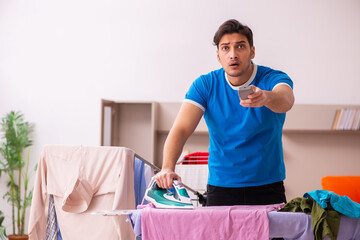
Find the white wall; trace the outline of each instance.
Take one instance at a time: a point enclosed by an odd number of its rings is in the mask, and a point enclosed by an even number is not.
[[[282,0],[227,1],[209,0],[190,1],[148,0],[119,1],[71,0],[56,1],[48,0],[0,0],[0,117],[11,110],[22,110],[27,120],[36,124],[36,131],[32,153],[33,165],[37,160],[44,144],[73,144],[96,145],[100,143],[100,98],[128,101],[146,100],[165,101],[181,101],[191,82],[200,75],[220,67],[216,60],[215,48],[212,44],[212,38],[219,25],[228,19],[235,18],[253,28],[256,51],[255,62],[285,71],[293,78],[295,87],[296,102],[314,104],[360,104],[360,82],[358,78],[360,74],[360,0],[296,0],[292,1]],[[5,177],[0,178],[0,196],[5,192]],[[10,217],[10,210],[1,198],[1,208]]]

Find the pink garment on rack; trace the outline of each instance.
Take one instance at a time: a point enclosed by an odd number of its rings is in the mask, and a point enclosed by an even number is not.
[[[249,205],[237,206],[227,206],[199,207],[192,210],[180,209],[158,209],[150,207],[145,207],[142,211],[141,219],[142,237],[143,240],[150,240],[155,239],[159,240],[164,239],[180,240],[185,239],[210,240],[233,240],[237,239],[248,240],[269,240],[269,221],[267,212],[280,209],[283,204],[276,204],[274,205],[248,206]]]
[[[125,216],[116,216],[108,217],[88,214],[92,211],[123,209],[135,209],[134,184],[134,151],[121,147],[99,147],[77,146],[59,146],[49,145],[44,147],[39,161],[32,202],[28,230],[30,239],[39,240],[44,240],[46,235],[45,204],[48,195],[53,194],[60,231],[64,240],[91,239],[117,239],[121,240],[134,239],[134,234]]]

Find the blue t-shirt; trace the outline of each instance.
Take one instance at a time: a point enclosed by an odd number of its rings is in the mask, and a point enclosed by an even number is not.
[[[285,113],[276,113],[266,107],[254,108],[248,108],[241,106],[237,90],[226,80],[224,71],[222,68],[200,77],[194,81],[186,95],[184,101],[192,103],[204,110],[204,118],[208,127],[210,140],[208,165],[209,169],[208,184],[221,187],[242,187],[263,185],[285,180],[285,169],[283,157],[282,140],[282,129],[285,119]],[[245,85],[255,85],[261,89],[270,91],[278,84],[287,84],[292,88],[293,84],[290,78],[285,73],[262,66],[254,65],[254,71],[252,76]]]

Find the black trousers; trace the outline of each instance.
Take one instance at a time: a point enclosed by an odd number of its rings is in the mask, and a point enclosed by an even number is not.
[[[206,206],[243,205],[264,205],[280,203],[286,203],[285,189],[282,181],[266,185],[250,187],[232,188],[220,187],[214,186],[207,184],[207,195]]]

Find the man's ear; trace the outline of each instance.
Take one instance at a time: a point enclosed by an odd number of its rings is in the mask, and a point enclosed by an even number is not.
[[[216,50],[217,58],[218,62],[220,63],[219,50]]]
[[[250,52],[251,56],[251,59],[254,59],[255,55],[255,46],[252,46],[251,49],[251,54]]]

